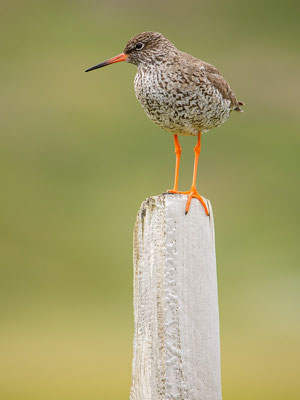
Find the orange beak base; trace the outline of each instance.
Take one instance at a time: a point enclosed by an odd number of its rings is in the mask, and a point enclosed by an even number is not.
[[[90,68],[85,71],[86,72],[87,72],[100,68],[104,67],[104,66],[119,62],[124,61],[126,60],[128,56],[126,54],[122,53],[118,55],[101,63]]]

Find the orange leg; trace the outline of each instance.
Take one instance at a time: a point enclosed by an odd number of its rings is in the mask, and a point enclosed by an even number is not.
[[[188,196],[185,213],[186,214],[188,213],[191,201],[192,198],[196,198],[200,201],[204,208],[207,215],[209,215],[209,213],[206,205],[203,199],[198,193],[196,189],[196,184],[197,170],[199,157],[201,150],[201,132],[198,133],[198,138],[197,143],[194,149],[195,155],[194,164],[193,179],[191,189],[187,192],[183,192],[183,193],[188,195]]]
[[[192,198],[197,198],[202,204],[207,215],[209,215],[208,209],[202,197],[198,193],[196,189],[196,184],[197,170],[199,157],[201,150],[201,132],[198,132],[198,138],[197,143],[194,149],[195,154],[194,165],[193,178],[192,185],[190,190],[186,192],[178,191],[178,178],[179,162],[181,153],[181,149],[179,144],[177,135],[174,135],[175,147],[176,157],[175,180],[174,186],[174,190],[167,191],[170,193],[177,193],[184,194],[188,195],[187,203],[186,204],[185,214],[188,213]]]
[[[178,193],[178,184],[179,168],[181,153],[181,147],[179,143],[178,136],[176,133],[174,136],[175,151],[176,157],[175,173],[174,186],[173,190],[170,190],[169,193]]]

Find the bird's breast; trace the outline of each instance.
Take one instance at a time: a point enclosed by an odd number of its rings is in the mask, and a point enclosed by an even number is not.
[[[214,96],[213,89],[206,84],[204,80],[200,82],[195,81],[191,81],[183,74],[173,69],[163,68],[159,68],[155,65],[148,68],[139,68],[134,81],[135,94],[149,118],[164,129],[173,133],[178,133],[184,135],[196,135],[199,130],[207,130],[222,123],[229,115],[228,107],[216,111],[216,104],[218,104],[218,99]]]
[[[168,91],[167,80],[162,71],[152,68],[146,69],[148,70],[139,69],[136,75],[135,80],[135,92],[138,99],[141,103],[149,112],[156,111],[157,107],[161,107],[164,104],[169,103],[170,99],[170,89]]]

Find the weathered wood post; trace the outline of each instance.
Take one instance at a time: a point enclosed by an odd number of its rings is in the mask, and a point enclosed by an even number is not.
[[[210,203],[206,200],[211,217],[206,216],[203,207],[198,200],[193,199],[188,216],[184,213],[186,201],[186,195],[162,194],[148,199],[143,202],[138,213],[134,234],[134,348],[130,400],[221,400],[220,349],[218,300],[214,232],[212,209]]]

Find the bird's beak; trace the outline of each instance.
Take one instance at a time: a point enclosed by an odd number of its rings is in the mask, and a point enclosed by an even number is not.
[[[101,63],[90,68],[85,71],[86,72],[87,72],[100,68],[104,67],[104,66],[119,62],[124,61],[126,60],[128,56],[126,54],[122,53],[118,55]]]

